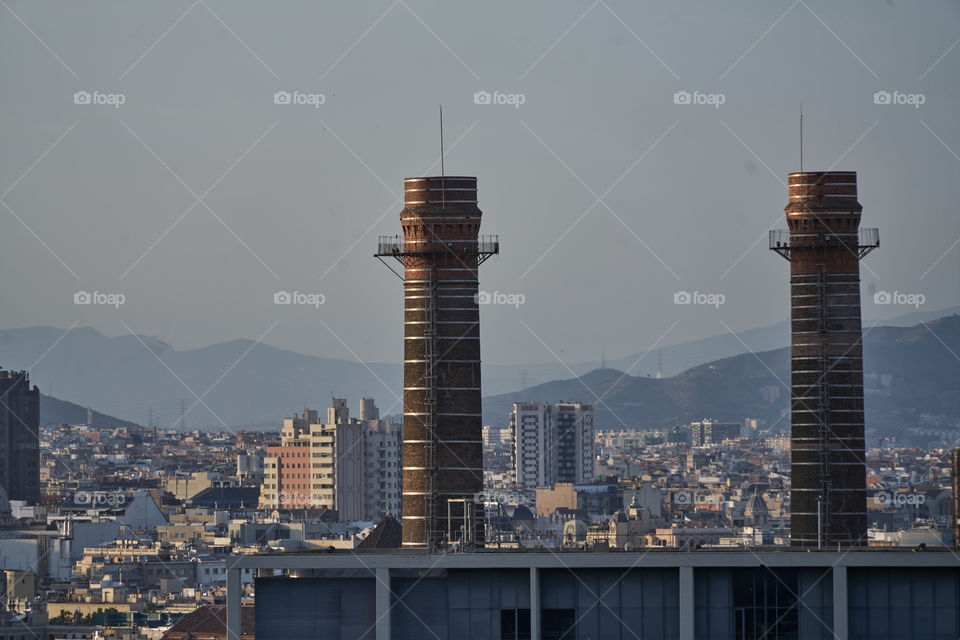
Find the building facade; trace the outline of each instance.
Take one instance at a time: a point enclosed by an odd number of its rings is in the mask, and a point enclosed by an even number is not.
[[[39,391],[37,387],[30,388],[28,371],[0,371],[0,481],[9,500],[23,500],[30,504],[37,504],[40,498]]]
[[[730,422],[722,422],[718,420],[705,419],[700,421],[694,422],[690,425],[692,437],[692,442],[694,446],[701,446],[715,444],[720,444],[724,440],[736,439],[741,437],[741,427],[740,423]]]
[[[510,431],[512,442],[513,465],[516,482],[529,490],[554,484],[553,461],[554,448],[548,406],[541,403],[516,403],[510,417]]]
[[[257,640],[327,637],[401,640],[408,638],[498,638],[544,640],[585,638],[692,640],[788,639],[799,640],[955,640],[960,634],[960,559],[948,551],[876,551],[817,552],[759,549],[755,551],[631,552],[605,553],[480,552],[452,554],[388,553],[275,554],[228,559],[228,628],[237,629],[240,622],[241,570],[260,570],[256,583]],[[272,569],[287,572],[279,577]]]
[[[379,522],[388,513],[397,517],[401,516],[402,482],[402,462],[403,442],[402,431],[397,424],[380,419],[379,410],[370,398],[363,398],[361,408],[360,422],[364,427],[363,437],[364,455],[364,520]]]
[[[496,447],[502,445],[508,445],[510,442],[510,433],[509,429],[497,427],[490,425],[484,425],[482,432],[483,443],[484,447]]]
[[[580,403],[547,404],[535,403],[516,403],[510,417],[510,431],[512,443],[512,457],[515,479],[526,490],[551,486],[559,482],[574,483],[590,483],[594,474],[594,410],[592,405]]]
[[[325,508],[337,511],[340,521],[378,521],[388,512],[396,514],[400,511],[402,456],[402,429],[379,418],[379,411],[371,398],[362,399],[361,419],[351,419],[345,399],[334,398],[323,423],[319,420],[318,411],[309,409],[284,420],[280,444],[268,446],[264,462],[264,478],[260,495],[260,508],[283,509],[310,509]]]
[[[262,449],[255,451],[245,451],[237,454],[236,459],[236,474],[239,484],[247,486],[251,485],[256,486],[260,485],[263,479],[264,467],[264,453]]]

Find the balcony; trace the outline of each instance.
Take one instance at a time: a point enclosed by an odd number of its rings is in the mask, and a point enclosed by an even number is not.
[[[877,228],[859,228],[858,233],[858,238],[855,246],[846,236],[826,234],[792,234],[789,229],[769,230],[769,249],[778,253],[790,261],[792,251],[810,248],[820,248],[828,246],[845,246],[856,252],[860,260],[879,246],[879,233]]]
[[[417,243],[416,245],[408,245],[401,236],[382,236],[378,237],[377,257],[394,257],[399,259],[407,255],[417,255],[427,253],[437,253],[443,251],[451,251],[459,254],[470,252],[476,252],[481,258],[481,262],[490,256],[499,254],[499,235],[480,235],[476,242],[460,240],[454,240],[444,243],[438,238],[436,242]]]

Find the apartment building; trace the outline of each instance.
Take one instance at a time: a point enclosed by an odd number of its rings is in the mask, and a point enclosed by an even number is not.
[[[31,390],[28,372],[0,370],[0,466],[0,482],[9,500],[23,500],[30,504],[38,504],[40,497],[39,403],[39,390],[35,385]]]
[[[691,423],[690,427],[692,436],[692,442],[694,446],[701,446],[721,443],[725,440],[740,439],[742,430],[741,424],[736,422],[724,422],[714,419],[703,419],[703,420]]]
[[[280,444],[268,446],[264,462],[264,477],[260,497],[260,508],[288,509],[325,508],[338,511],[339,521],[379,521],[387,512],[398,514],[400,510],[402,463],[402,431],[398,426],[379,418],[379,412],[372,398],[362,398],[360,419],[351,419],[345,398],[333,398],[332,406],[328,408],[325,421],[321,422],[317,410],[307,410],[284,420]]]
[[[549,486],[559,482],[586,483],[593,478],[594,438],[594,410],[592,405],[580,403],[567,403],[549,404],[534,402],[515,404],[510,420],[513,465],[516,481],[528,490]]]

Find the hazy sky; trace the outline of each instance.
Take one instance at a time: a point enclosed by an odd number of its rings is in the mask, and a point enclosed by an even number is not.
[[[865,317],[902,315],[914,307],[874,305],[874,291],[922,294],[924,309],[960,305],[957,188],[960,177],[960,6],[955,2],[481,2],[187,2],[5,0],[0,7],[0,248],[3,258],[1,327],[90,325],[109,335],[152,334],[182,349],[243,337],[310,354],[376,361],[401,360],[402,283],[372,256],[378,235],[398,234],[403,177],[439,173],[438,104],[444,104],[447,174],[478,175],[484,233],[500,234],[502,255],[482,267],[481,290],[524,295],[524,304],[482,307],[483,357],[488,362],[574,361],[619,356],[685,340],[777,322],[788,314],[788,264],[767,250],[767,229],[785,226],[786,174],[799,169],[798,114],[802,102],[805,127],[804,168],[858,171],[864,226],[879,227],[882,246],[862,264]],[[323,294],[323,305],[274,305],[275,291]],[[77,291],[123,294],[122,306],[73,304]],[[677,291],[723,294],[722,306],[673,304]],[[476,104],[475,92],[490,92],[506,104]],[[274,94],[284,90],[305,104],[275,104]],[[702,104],[675,104],[675,93],[685,91]]]

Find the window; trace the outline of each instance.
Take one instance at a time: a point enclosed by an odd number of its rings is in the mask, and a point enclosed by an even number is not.
[[[531,637],[530,608],[525,609],[501,609],[500,613],[501,631],[500,640],[529,640]]]
[[[764,637],[770,640],[790,640],[798,637],[798,617],[800,609],[796,594],[800,593],[797,570],[786,569],[734,571],[732,577],[732,599],[735,631],[736,637]]]

